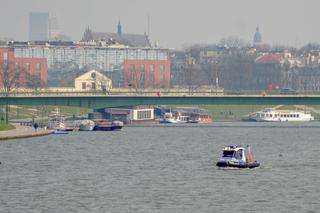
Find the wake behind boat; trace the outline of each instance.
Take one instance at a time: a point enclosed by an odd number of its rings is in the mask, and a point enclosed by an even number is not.
[[[256,161],[253,161],[250,147],[248,145],[247,147],[248,149],[246,153],[245,148],[239,145],[240,146],[228,146],[224,147],[222,155],[216,165],[220,168],[252,168],[259,167],[260,163]]]

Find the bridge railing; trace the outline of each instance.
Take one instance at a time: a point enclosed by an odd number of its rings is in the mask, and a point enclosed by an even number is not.
[[[57,96],[61,95],[66,96],[212,96],[223,95],[223,91],[203,90],[192,91],[176,90],[166,90],[146,91],[124,90],[112,90],[107,92],[97,91],[50,91],[43,90],[39,91],[23,91],[13,92],[8,95],[12,97],[27,96]],[[6,93],[0,93],[1,98],[2,97],[6,97]]]

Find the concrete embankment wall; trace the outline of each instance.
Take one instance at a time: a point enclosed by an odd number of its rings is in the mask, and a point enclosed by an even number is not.
[[[0,131],[0,140],[4,140],[15,139],[23,138],[36,137],[48,135],[53,133],[55,131],[53,130],[47,130],[40,128],[36,131],[32,127],[28,126],[24,126],[19,124],[12,124],[16,126],[16,129],[12,130],[4,131]]]

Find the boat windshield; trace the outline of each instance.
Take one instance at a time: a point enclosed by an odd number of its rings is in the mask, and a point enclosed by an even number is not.
[[[223,150],[223,156],[221,157],[233,157],[234,156],[234,152],[236,151],[225,150],[224,152]]]

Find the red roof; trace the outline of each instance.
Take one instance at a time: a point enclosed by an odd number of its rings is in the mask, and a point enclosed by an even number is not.
[[[283,53],[274,53],[272,54],[268,54],[260,56],[258,58],[257,57],[255,61],[256,63],[265,64],[272,64],[279,63],[285,58]]]

